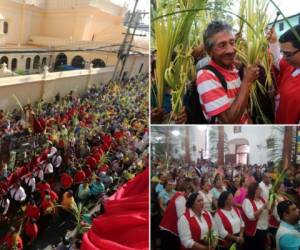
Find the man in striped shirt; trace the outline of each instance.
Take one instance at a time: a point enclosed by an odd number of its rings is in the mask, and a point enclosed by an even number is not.
[[[245,69],[244,76],[242,82],[238,74],[238,71],[234,65],[236,52],[235,45],[235,38],[233,34],[231,26],[221,21],[214,21],[209,24],[203,35],[204,46],[211,59],[209,64],[222,74],[227,84],[227,91],[222,85],[220,80],[211,70],[203,69],[198,72],[197,77],[197,87],[203,112],[206,119],[211,121],[213,117],[217,117],[216,122],[219,123],[231,123],[229,124],[239,123],[243,124],[251,122],[247,112],[247,108],[251,84],[258,78],[259,72],[257,65],[252,65]]]

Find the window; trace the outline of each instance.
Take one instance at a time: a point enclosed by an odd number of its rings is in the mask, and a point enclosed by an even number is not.
[[[106,66],[105,62],[101,59],[95,59],[92,61],[93,67],[94,68],[99,68],[106,67]]]
[[[17,69],[17,60],[18,59],[14,58],[12,60],[11,66],[11,70],[14,71]]]
[[[5,21],[3,27],[3,33],[6,34],[8,33],[8,22]]]
[[[284,29],[284,22],[280,22],[279,25],[279,31],[283,31]]]
[[[75,56],[72,61],[72,66],[76,68],[83,69],[85,67],[85,63],[83,57],[79,56]]]
[[[300,14],[298,18],[298,22],[300,25]]]
[[[47,58],[45,56],[42,60],[42,66],[43,68],[46,64],[47,66]]]
[[[33,65],[33,69],[38,69],[40,65],[40,56],[35,56],[34,59]]]
[[[31,66],[31,58],[27,58],[26,61],[26,65],[25,66],[26,70],[30,70]]]
[[[61,53],[57,55],[55,63],[55,70],[61,70],[61,66],[63,65],[67,65],[67,56],[63,53]]]
[[[8,64],[8,58],[5,56],[3,56],[0,60],[0,64],[3,65],[1,64],[6,63],[7,66]]]

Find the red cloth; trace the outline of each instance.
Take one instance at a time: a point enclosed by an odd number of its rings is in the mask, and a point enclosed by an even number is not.
[[[44,194],[47,189],[50,193],[51,189],[51,188],[49,184],[47,183],[43,183],[41,182],[37,184],[36,189],[40,194],[43,198],[44,196]]]
[[[40,207],[41,207],[41,211],[44,213],[48,208],[53,207],[53,202],[50,200],[48,200],[44,199],[41,204]]]
[[[75,184],[78,184],[83,183],[81,182],[85,179],[86,175],[84,171],[82,170],[80,170],[76,172],[74,176],[74,180]]]
[[[36,223],[33,223],[29,222],[25,225],[24,229],[27,236],[29,236],[30,239],[36,239],[38,234],[38,228]]]
[[[280,124],[298,124],[300,121],[300,100],[299,96],[300,90],[300,74],[294,77],[291,75],[296,68],[290,65],[286,60],[282,59],[280,62],[280,73],[278,81],[279,83],[279,105],[277,110],[276,115],[275,123]]]
[[[13,242],[14,244],[13,240],[12,235],[8,233],[5,237],[4,241],[7,243],[8,247],[9,250],[12,250],[13,248]],[[15,249],[20,250],[24,249],[23,248],[23,242],[20,236],[17,236],[17,248]]]
[[[178,221],[176,207],[175,203],[178,197],[182,196],[184,194],[181,192],[176,192],[173,196],[169,201],[160,224],[160,228],[165,229],[166,229],[174,234],[178,236],[177,221]]]
[[[39,208],[35,205],[27,205],[26,210],[26,216],[30,218],[35,218],[33,219],[38,220],[39,216],[40,218],[40,213]]]
[[[89,156],[86,158],[86,162],[89,167],[93,170],[95,170],[97,163],[96,159],[94,157],[90,156]]]
[[[190,229],[192,238],[195,241],[199,243],[202,243],[200,239],[201,239],[201,230],[200,226],[197,221],[194,215],[193,218],[192,216],[191,218],[189,209],[187,209],[183,216],[185,216],[189,224]],[[211,230],[212,226],[212,221],[210,215],[209,216],[208,212],[204,211],[203,216],[208,226],[209,230]],[[181,246],[181,250],[186,250],[186,249],[182,244]]]
[[[132,180],[120,187],[115,194],[110,197],[104,204],[106,213],[93,220],[92,228],[84,235],[81,250],[93,250],[97,249],[106,250],[144,250],[149,249],[149,183],[149,169],[147,168],[144,172],[138,175]]]
[[[40,120],[37,119],[35,115],[31,115],[33,116],[33,133],[42,133],[45,129],[45,127],[43,127],[40,121]]]
[[[58,201],[59,197],[58,196],[56,193],[57,192],[55,192],[52,190],[51,189],[50,196],[52,201],[54,202]]]
[[[107,172],[109,170],[109,166],[106,164],[102,165],[98,170],[98,173],[103,172]]]
[[[71,187],[73,183],[73,179],[69,174],[65,173],[63,173],[61,177],[61,184],[64,190],[65,189],[69,188]]]
[[[121,139],[123,139],[121,138],[125,135],[124,134],[122,131],[119,131],[115,132],[113,136],[117,141]]]
[[[221,209],[217,209],[217,212],[223,224],[225,229],[229,234],[233,234],[233,229],[231,224],[229,220],[226,216],[222,211]],[[227,240],[220,240],[219,243],[222,247],[226,248],[231,246],[232,242],[233,241]],[[239,217],[240,217],[240,215],[239,211],[235,206],[234,209]]]
[[[248,219],[248,218],[243,210],[242,211],[242,216],[245,223],[245,234],[248,236],[254,236],[256,232],[257,228],[257,224],[258,220],[259,219],[253,220]],[[254,213],[258,210],[256,205],[253,199],[249,199],[253,208]],[[261,198],[260,198],[263,203],[265,203],[265,201]]]
[[[87,166],[84,168],[84,170],[86,178],[90,178],[92,176],[92,172],[90,168]]]

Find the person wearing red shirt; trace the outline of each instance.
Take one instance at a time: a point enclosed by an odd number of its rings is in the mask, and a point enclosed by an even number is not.
[[[83,171],[81,167],[80,166],[74,176],[74,184],[77,185],[81,184],[84,179],[85,179],[86,175],[84,171]]]
[[[65,172],[65,173],[62,174],[61,179],[61,185],[63,189],[64,190],[69,189],[73,184],[73,179],[69,174]]]
[[[42,200],[44,199],[46,195],[49,195],[50,196],[50,200],[55,203],[56,202],[57,202],[59,198],[57,194],[52,190],[46,190],[44,193],[44,197],[43,195]]]
[[[97,173],[104,172],[108,172],[109,168],[110,167],[106,164],[103,165],[98,169]]]
[[[277,79],[278,91],[277,95],[275,99],[276,104],[276,108],[275,123],[280,124],[298,124],[300,121],[300,97],[299,99],[300,89],[300,43],[294,33],[295,31],[300,36],[300,25],[297,25],[291,29],[287,30],[279,39],[280,47],[277,41],[277,36],[273,29],[270,33],[269,39],[270,43],[270,50],[272,54],[274,59],[274,63],[275,67],[279,70],[279,74]]]
[[[93,170],[95,170],[96,169],[97,161],[94,157],[90,156],[89,155],[86,159],[86,164]]]
[[[28,241],[27,245],[31,245],[32,242],[37,238],[38,234],[38,227],[36,223],[36,220],[34,219],[29,219],[29,220],[26,224],[24,228],[24,231],[26,235],[29,239],[29,243]]]
[[[44,197],[44,193],[47,189],[49,192],[51,189],[50,185],[44,180],[43,180],[36,185],[36,189],[40,194],[41,197]]]
[[[83,171],[85,172],[86,178],[90,178],[92,176],[92,172],[90,168],[87,166],[86,165]]]
[[[4,239],[4,244],[2,245],[6,245],[8,250],[23,250],[23,241],[21,237],[19,236],[14,227],[11,227],[9,231],[6,235]]]
[[[42,215],[39,222],[39,228],[44,231],[49,225],[52,221],[52,219],[56,212],[55,206],[51,199],[49,195],[46,195],[41,203],[41,206],[40,206],[42,213]]]
[[[26,207],[26,211],[25,213],[28,218],[32,218],[33,219],[38,220],[40,216],[40,211],[39,209],[35,203],[36,202],[32,199],[27,205]]]

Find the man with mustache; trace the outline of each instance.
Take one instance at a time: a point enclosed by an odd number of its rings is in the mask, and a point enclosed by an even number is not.
[[[196,81],[201,105],[204,116],[211,123],[224,123],[233,124],[238,123],[242,124],[251,123],[251,121],[247,111],[249,96],[251,85],[259,76],[259,69],[257,65],[252,65],[245,69],[243,80],[240,79],[238,72],[234,64],[235,54],[236,54],[235,43],[235,38],[231,26],[221,21],[214,21],[209,24],[203,35],[204,46],[207,53],[211,59],[209,63],[209,69],[206,67],[198,72]],[[220,75],[226,83],[226,86],[221,82]]]

